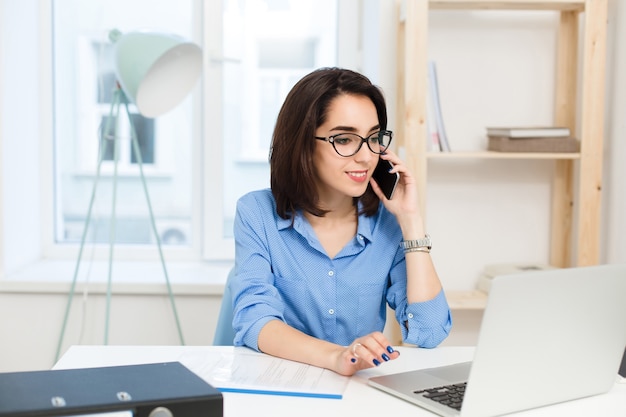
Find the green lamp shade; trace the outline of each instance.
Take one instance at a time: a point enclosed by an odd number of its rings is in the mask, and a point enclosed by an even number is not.
[[[202,50],[195,44],[187,41],[175,35],[140,31],[123,34],[116,30],[112,30],[109,35],[111,41],[115,43],[114,64],[117,79],[127,97],[135,104],[142,115],[151,118],[159,116],[169,111],[175,107],[184,99],[194,86],[201,73],[202,63]]]

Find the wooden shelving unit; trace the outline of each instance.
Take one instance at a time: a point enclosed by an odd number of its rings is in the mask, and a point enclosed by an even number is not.
[[[451,0],[398,0],[398,38],[397,111],[399,118],[396,124],[398,146],[404,147],[406,163],[419,180],[420,196],[425,207],[429,159],[481,159],[548,159],[554,161],[555,166],[552,184],[550,264],[561,267],[592,265],[599,262],[600,205],[602,186],[602,157],[604,122],[607,0],[547,1],[519,1],[509,0],[487,1]],[[569,127],[581,141],[581,152],[572,154],[552,153],[506,153],[482,151],[471,152],[427,153],[426,107],[429,11],[457,9],[482,10],[549,10],[559,13],[558,38],[558,50],[556,59],[555,124]],[[478,292],[451,292],[449,296],[451,307],[460,309],[484,306],[485,298]],[[584,16],[584,31],[579,46],[579,19]],[[582,50],[582,75],[578,80],[579,50]],[[577,124],[576,115],[577,103],[580,103],[580,128],[576,129]],[[576,256],[571,255],[573,246],[577,248]]]
[[[604,109],[604,82],[606,39],[607,0],[549,1],[527,1],[407,0],[400,3],[400,21],[398,27],[399,53],[398,78],[398,113],[401,118],[397,124],[399,143],[405,148],[407,162],[420,179],[421,195],[425,196],[427,177],[427,160],[437,158],[550,159],[555,161],[556,169],[553,184],[552,218],[561,220],[552,223],[550,264],[561,266],[597,264],[599,255],[599,237]],[[584,12],[585,18],[583,40],[581,108],[581,127],[577,135],[581,141],[581,152],[576,154],[504,153],[483,151],[454,153],[426,153],[426,105],[428,14],[433,9],[553,10],[560,13],[559,35],[559,50],[556,63],[557,73],[555,124],[568,126],[572,131],[576,132],[577,81],[579,14]],[[578,255],[574,261],[571,257],[573,220],[578,226],[577,240]],[[574,193],[575,174],[573,162],[580,161],[578,190]],[[574,206],[579,206],[578,215],[574,220]]]

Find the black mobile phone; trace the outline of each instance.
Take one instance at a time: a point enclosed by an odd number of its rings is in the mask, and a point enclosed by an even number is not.
[[[382,190],[387,199],[392,199],[395,189],[400,178],[400,173],[391,173],[388,171],[394,167],[389,161],[380,158],[373,174],[373,177]]]

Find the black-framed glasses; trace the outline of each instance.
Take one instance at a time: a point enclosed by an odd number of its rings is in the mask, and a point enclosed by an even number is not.
[[[361,148],[365,142],[372,153],[379,154],[383,154],[388,148],[393,136],[393,132],[388,130],[381,130],[365,138],[355,133],[341,133],[329,136],[330,137],[315,137],[315,139],[326,141],[332,144],[333,147],[338,154],[343,157],[349,157],[355,155]]]

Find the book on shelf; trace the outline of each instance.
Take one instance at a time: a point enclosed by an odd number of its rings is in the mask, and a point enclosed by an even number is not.
[[[559,137],[570,137],[571,133],[569,128],[556,126],[528,126],[526,127],[521,126],[517,127],[487,127],[487,136],[506,137],[513,139],[520,138],[536,138]]]
[[[436,121],[435,114],[433,110],[433,107],[430,90],[427,94],[426,111],[426,117],[427,139],[427,151],[436,153],[441,152],[441,144],[439,138],[439,134]]]
[[[437,145],[442,152],[450,152],[450,147],[444,125],[440,99],[436,69],[436,65],[433,61],[429,61],[428,66],[428,89],[427,94],[428,98],[427,105],[427,119],[430,118],[431,122],[427,122],[427,126],[429,126],[429,137],[430,141],[433,145],[432,148],[436,148]]]
[[[507,137],[488,136],[488,150],[500,152],[538,152],[561,153],[572,153],[579,152],[580,148],[580,143],[576,138],[570,137],[548,137],[526,138],[518,138],[514,139]]]

